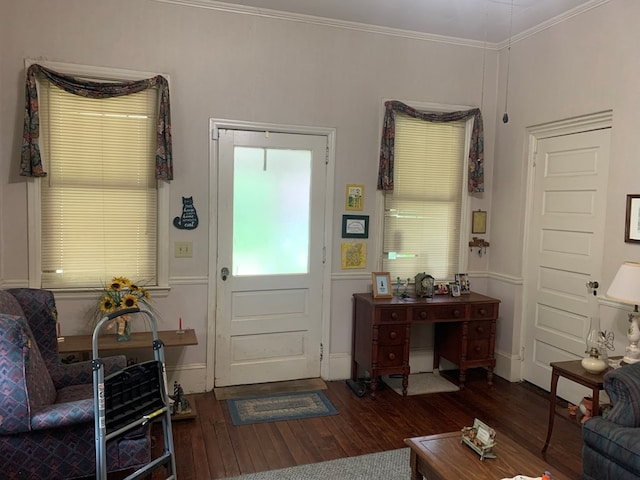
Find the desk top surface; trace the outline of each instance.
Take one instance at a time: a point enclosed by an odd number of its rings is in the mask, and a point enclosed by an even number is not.
[[[120,350],[141,348],[152,348],[152,332],[148,331],[146,332],[133,332],[129,341],[125,341],[117,342],[115,334],[104,334],[99,336],[98,343],[99,351],[108,350]],[[193,329],[186,329],[181,331],[173,330],[158,331],[158,336],[163,342],[166,347],[189,346],[198,344],[197,338]],[[58,341],[59,353],[84,352],[92,352],[92,335],[73,335],[71,336],[64,336],[64,341]]]
[[[434,295],[432,298],[410,297],[403,299],[396,297],[389,299],[374,299],[371,293],[357,293],[353,296],[363,300],[378,305],[414,305],[421,306],[433,304],[436,305],[451,305],[473,303],[500,303],[499,299],[487,296],[474,292],[467,294],[462,294],[458,297],[453,297],[449,295]]]

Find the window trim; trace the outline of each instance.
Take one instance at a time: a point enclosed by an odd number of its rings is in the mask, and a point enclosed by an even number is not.
[[[28,258],[29,262],[28,277],[29,288],[42,288],[42,277],[41,272],[42,266],[41,247],[42,233],[41,229],[40,186],[41,178],[29,177],[27,182],[28,240]],[[170,183],[162,180],[157,180],[158,207],[157,240],[157,261],[156,265],[157,273],[157,286],[149,287],[150,291],[169,290],[169,231]],[[160,75],[165,77],[170,86],[170,78],[167,74],[110,68],[57,62],[47,62],[31,59],[25,59],[25,71],[33,64],[37,63],[60,73],[92,79],[122,81],[134,81]],[[69,288],[50,288],[57,292],[80,292],[95,291],[90,287],[71,287]],[[43,158],[47,154],[43,150]]]
[[[467,272],[469,259],[468,240],[471,230],[470,222],[471,214],[471,196],[467,190],[468,174],[468,169],[465,161],[461,179],[462,185],[461,213],[460,217],[459,262],[459,271]],[[376,190],[376,227],[377,251],[375,271],[379,271],[382,267],[383,257],[384,222],[385,192],[380,190]],[[460,105],[410,101],[395,99],[418,110],[438,113],[468,110],[475,107]],[[465,140],[464,151],[469,153],[474,118],[468,118],[465,124]],[[381,103],[379,109],[379,123],[378,132],[382,131],[385,108],[385,102],[393,100],[384,98]],[[380,138],[378,134],[377,141],[378,154],[380,150]],[[449,280],[453,281],[453,279],[436,279],[440,280]]]

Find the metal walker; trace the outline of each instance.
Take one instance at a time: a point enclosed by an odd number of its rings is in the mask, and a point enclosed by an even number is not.
[[[94,394],[95,440],[96,460],[96,480],[107,480],[106,443],[137,427],[142,426],[156,418],[161,418],[164,437],[164,450],[162,454],[128,476],[124,480],[140,478],[159,467],[166,466],[168,474],[166,480],[173,480],[177,478],[171,422],[171,414],[167,386],[164,352],[164,344],[158,337],[157,322],[152,313],[147,310],[136,308],[117,310],[99,320],[94,330],[92,340],[93,358],[92,362]],[[104,363],[98,355],[98,335],[103,325],[123,315],[141,313],[147,316],[151,325],[153,337],[152,345],[155,360],[132,365],[105,378],[104,373]]]

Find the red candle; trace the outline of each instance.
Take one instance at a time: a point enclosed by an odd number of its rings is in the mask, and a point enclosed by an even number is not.
[[[60,337],[61,335],[61,326],[59,322],[57,324],[57,336]]]
[[[179,321],[179,330],[182,330],[182,320],[180,316]]]

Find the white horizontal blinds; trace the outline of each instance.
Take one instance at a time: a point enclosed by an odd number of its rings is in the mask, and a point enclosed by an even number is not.
[[[419,272],[425,272],[439,279],[451,279],[458,270],[460,235],[460,223],[466,122],[433,123],[395,113],[394,191],[385,193],[385,208],[383,250],[383,270],[391,272],[392,278],[411,279]]]
[[[42,233],[42,287],[100,286],[114,276],[122,276],[150,285],[156,284],[157,230],[157,186],[155,178],[155,161],[157,105],[157,89],[148,89],[136,94],[104,99],[92,99],[70,94],[46,81],[41,81],[40,107],[45,165],[48,176],[41,182]]]

